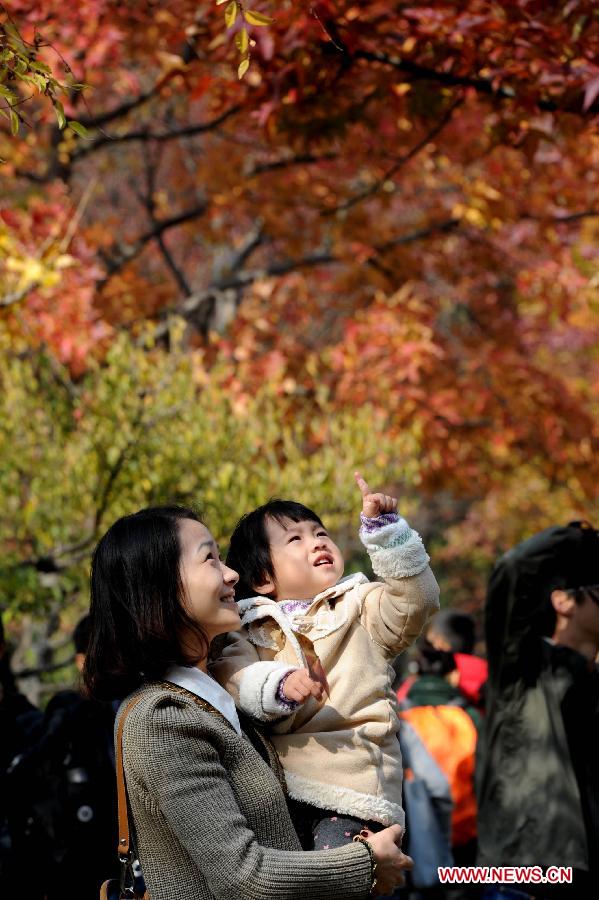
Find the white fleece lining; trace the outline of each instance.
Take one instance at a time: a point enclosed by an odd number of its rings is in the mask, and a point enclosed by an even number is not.
[[[270,661],[259,661],[248,666],[242,670],[239,686],[239,705],[242,710],[252,716],[262,721],[269,721],[291,712],[279,705],[275,708],[269,710],[263,700],[265,687],[269,680],[270,676],[278,674],[278,678],[271,679],[277,686],[284,673],[294,668],[281,663]],[[271,697],[273,706],[275,701],[274,694],[276,690],[276,685]]]
[[[410,526],[401,518],[400,521],[383,527],[372,533],[366,533],[361,529],[360,537],[370,556],[374,573],[383,578],[397,578],[410,577],[421,573],[427,566],[430,560],[419,534],[411,528],[408,540],[398,545],[393,545],[393,539]]]
[[[346,787],[307,780],[286,770],[285,775],[288,792],[292,798],[308,803],[318,808],[347,814],[355,817],[378,822],[386,826],[393,824],[405,825],[405,815],[401,805],[393,803],[385,799],[358,792]]]
[[[275,601],[254,606],[255,598],[250,598],[239,601],[238,606],[242,625],[247,627],[251,623],[264,618],[271,618],[275,620],[287,638],[295,652],[299,663],[299,667],[306,667],[307,662],[299,642],[293,633],[289,622],[283,611],[278,607]]]

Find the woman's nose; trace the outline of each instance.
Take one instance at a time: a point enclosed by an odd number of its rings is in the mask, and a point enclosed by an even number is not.
[[[223,563],[221,563],[222,568],[223,572],[223,578],[226,584],[235,585],[239,580],[239,574],[233,569],[227,566]]]

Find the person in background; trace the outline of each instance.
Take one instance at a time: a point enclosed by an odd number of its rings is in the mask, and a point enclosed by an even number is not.
[[[456,668],[451,675],[451,681],[471,704],[481,711],[484,706],[484,688],[488,675],[488,665],[486,660],[474,654],[476,634],[474,618],[469,614],[453,609],[442,609],[433,618],[429,624],[426,635],[432,646],[439,650],[453,653]]]
[[[42,715],[18,690],[10,666],[10,662],[3,624],[0,616],[0,896],[7,897],[22,893],[22,872],[26,860],[21,859],[15,846],[9,820],[11,807],[7,781],[9,769],[36,737],[41,727]]]
[[[110,703],[100,703],[83,696],[80,691],[67,690],[56,694],[48,703],[38,737],[14,763],[9,774],[9,794],[14,798],[11,827],[22,856],[36,862],[20,875],[24,894],[31,899],[40,895],[50,900],[78,900],[98,897],[101,882],[119,872],[114,850],[117,839],[117,825],[113,735],[116,708]],[[74,629],[75,660],[78,670],[82,670],[90,638],[90,618],[86,615]]]
[[[438,886],[437,867],[443,865],[473,865],[476,857],[476,804],[474,780],[476,746],[480,715],[451,681],[456,670],[454,656],[450,651],[436,649],[426,638],[417,641],[415,659],[416,675],[405,697],[399,704],[401,725],[399,734],[404,764],[407,839],[409,851],[415,862],[411,881],[417,889],[428,888],[423,895],[429,898],[446,895],[446,890]],[[481,893],[467,889],[459,892],[454,890],[451,896],[476,896]],[[425,858],[431,862],[427,867],[423,866]]]
[[[479,847],[478,862],[483,865],[508,865],[571,866],[575,872],[572,886],[531,885],[529,892],[537,898],[560,896],[578,898],[596,896],[599,869],[599,671],[596,660],[599,649],[599,533],[586,522],[573,522],[568,525],[548,528],[509,551],[498,561],[492,573],[487,594],[485,627],[489,665],[486,717],[481,732],[478,761]]]

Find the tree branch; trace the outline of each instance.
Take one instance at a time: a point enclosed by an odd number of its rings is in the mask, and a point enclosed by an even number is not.
[[[333,160],[339,158],[339,154],[331,152],[320,155],[305,154],[290,158],[277,160],[266,163],[258,164],[251,170],[247,173],[247,177],[251,177],[297,165],[320,163],[318,162]]]
[[[217,128],[241,110],[239,105],[231,108],[209,122],[192,125],[170,131],[154,132],[143,129],[115,135],[104,134],[90,143],[85,144],[81,143],[73,155],[71,160],[76,161],[94,152],[104,146],[114,146],[122,143],[136,141],[160,143],[205,133]]]
[[[153,226],[157,227],[158,221],[155,216],[155,194],[156,168],[151,153],[145,156],[147,186],[145,195],[138,195],[140,202],[145,206]],[[191,288],[184,274],[177,265],[165,241],[164,234],[160,233],[156,239],[161,254],[179,289],[184,297],[191,293]]]
[[[460,97],[447,109],[439,121],[408,151],[377,181],[367,189],[360,193],[355,195],[332,209],[322,210],[321,215],[331,215],[341,211],[345,211],[377,193],[385,182],[395,176],[400,169],[412,159],[434,139],[450,121],[454,112],[464,100]]]
[[[111,110],[95,115],[80,118],[79,121],[88,129],[100,127],[125,116],[130,112],[146,103],[158,93],[162,84],[159,82],[146,92],[137,97],[124,102],[119,106]]]
[[[500,86],[496,87],[491,80],[463,75],[455,75],[450,72],[441,72],[400,57],[384,53],[364,50],[359,50],[354,53],[354,58],[390,66],[409,75],[413,76],[414,80],[424,80],[433,81],[445,86],[473,88],[476,92],[501,100],[518,100],[518,95],[512,87]],[[561,104],[554,100],[538,96],[534,101],[536,106],[543,111],[568,111],[579,115],[594,114],[599,108],[599,100],[595,100],[592,106],[583,113],[581,99]]]
[[[208,208],[207,202],[203,201],[202,203],[167,219],[157,221],[151,229],[142,235],[132,244],[120,248],[111,256],[102,253],[103,260],[107,273],[106,277],[98,282],[99,287],[103,286],[109,278],[121,269],[141,252],[148,242],[159,237],[169,229],[200,217],[205,214]]]

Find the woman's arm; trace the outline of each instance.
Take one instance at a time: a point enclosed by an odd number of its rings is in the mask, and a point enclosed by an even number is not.
[[[214,744],[209,740],[209,732],[198,723],[197,711],[171,705],[155,708],[143,723],[131,722],[126,730],[125,756],[133,777],[128,783],[130,792],[136,788],[148,793],[157,808],[157,820],[164,817],[169,828],[203,874],[214,896],[223,900],[263,900],[268,897],[280,900],[348,900],[368,897],[371,886],[371,867],[368,853],[363,846],[351,844],[337,850],[312,853],[275,850],[259,844],[247,823],[232,787],[229,775]],[[287,814],[281,789],[280,804],[262,796],[257,778],[255,803],[257,808],[266,806],[273,817],[273,831],[280,830],[281,817]],[[144,823],[135,821],[139,836]],[[253,792],[249,773],[248,794]],[[143,752],[144,746],[152,750]]]

